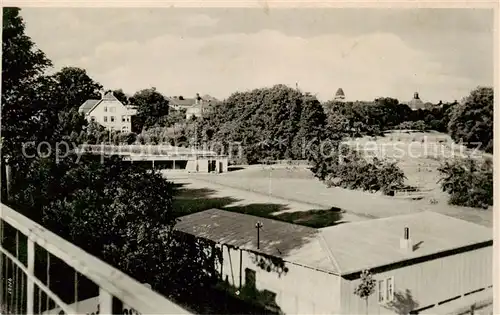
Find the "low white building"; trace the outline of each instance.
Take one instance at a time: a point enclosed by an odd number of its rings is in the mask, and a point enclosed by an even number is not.
[[[137,114],[136,108],[132,105],[125,105],[118,100],[110,90],[109,92],[105,93],[100,100],[89,99],[79,107],[79,112],[84,114],[88,122],[93,121],[98,123],[109,130],[125,132],[132,132],[131,124],[132,116]]]
[[[464,309],[475,303],[478,307],[492,304],[493,234],[491,229],[468,222],[429,211],[405,215],[347,223],[319,229],[218,209],[212,209],[181,217],[176,226],[177,231],[213,241],[221,250],[222,262],[214,265],[221,278],[228,285],[228,290],[238,296],[252,290],[255,297],[266,295],[265,306],[285,314],[450,314],[454,310]],[[360,275],[363,270],[370,270],[376,283],[373,294],[365,301],[353,293],[360,282]]]

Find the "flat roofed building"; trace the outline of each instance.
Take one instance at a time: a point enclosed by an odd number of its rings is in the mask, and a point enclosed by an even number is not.
[[[175,228],[180,231],[219,243],[222,249],[221,277],[236,288],[241,289],[250,277],[258,290],[265,290],[274,294],[276,304],[283,312],[293,314],[361,314],[367,311],[371,314],[401,314],[401,307],[406,307],[405,314],[427,310],[431,312],[433,307],[445,305],[451,309],[461,307],[460,303],[469,303],[471,299],[491,298],[492,274],[492,229],[430,211],[407,215],[342,224],[322,229],[315,229],[284,222],[216,209],[212,209],[182,217]],[[360,273],[366,269],[371,270],[377,283],[375,293],[368,298],[368,311],[364,301],[353,293],[360,280]],[[262,257],[273,257],[284,262],[281,271],[270,272],[259,265]],[[256,222],[261,222],[258,238]]]

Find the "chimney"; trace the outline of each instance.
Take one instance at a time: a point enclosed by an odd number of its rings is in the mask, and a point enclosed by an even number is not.
[[[412,241],[410,237],[410,231],[408,227],[405,227],[404,229],[404,233],[403,238],[400,239],[400,249],[407,253],[412,252],[413,252],[413,245]]]

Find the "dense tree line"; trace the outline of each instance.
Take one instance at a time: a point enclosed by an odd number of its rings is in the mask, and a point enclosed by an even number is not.
[[[25,27],[18,8],[3,8],[2,77],[2,172],[7,164],[12,170],[10,190],[7,195],[5,182],[2,183],[2,201],[89,252],[109,262],[140,281],[148,283],[164,294],[186,300],[191,296],[198,294],[215,280],[208,267],[213,264],[213,252],[202,251],[209,245],[199,240],[187,239],[172,232],[177,216],[172,206],[172,198],[175,191],[171,183],[154,171],[129,164],[116,157],[106,157],[76,154],[64,151],[61,156],[56,156],[54,150],[64,141],[70,140],[77,145],[89,141],[90,137],[104,136],[104,129],[96,124],[88,124],[76,110],[87,99],[96,97],[95,93],[100,86],[89,81],[85,73],[74,68],[65,68],[54,76],[43,75],[52,64],[24,32]],[[66,94],[67,87],[76,85],[76,89]],[[71,280],[73,274],[58,275]],[[42,147],[37,146],[42,142],[47,144]]]
[[[320,133],[326,124],[326,117],[319,101],[314,96],[303,94],[296,90],[283,85],[276,85],[270,88],[257,89],[247,92],[238,92],[233,94],[223,102],[214,106],[208,115],[196,121],[193,136],[197,144],[208,143],[214,143],[221,144],[220,150],[227,150],[232,143],[240,143],[244,150],[240,161],[251,164],[267,160],[292,159],[304,159],[301,148],[302,143],[306,143]]]

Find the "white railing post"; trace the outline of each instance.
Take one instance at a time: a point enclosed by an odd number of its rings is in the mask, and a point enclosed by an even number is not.
[[[29,237],[27,240],[27,301],[26,299],[27,306],[26,311],[27,309],[27,314],[34,314],[34,283],[32,279],[34,276],[35,252],[35,244]]]
[[[113,314],[113,296],[103,289],[99,287],[99,314],[108,315]]]

